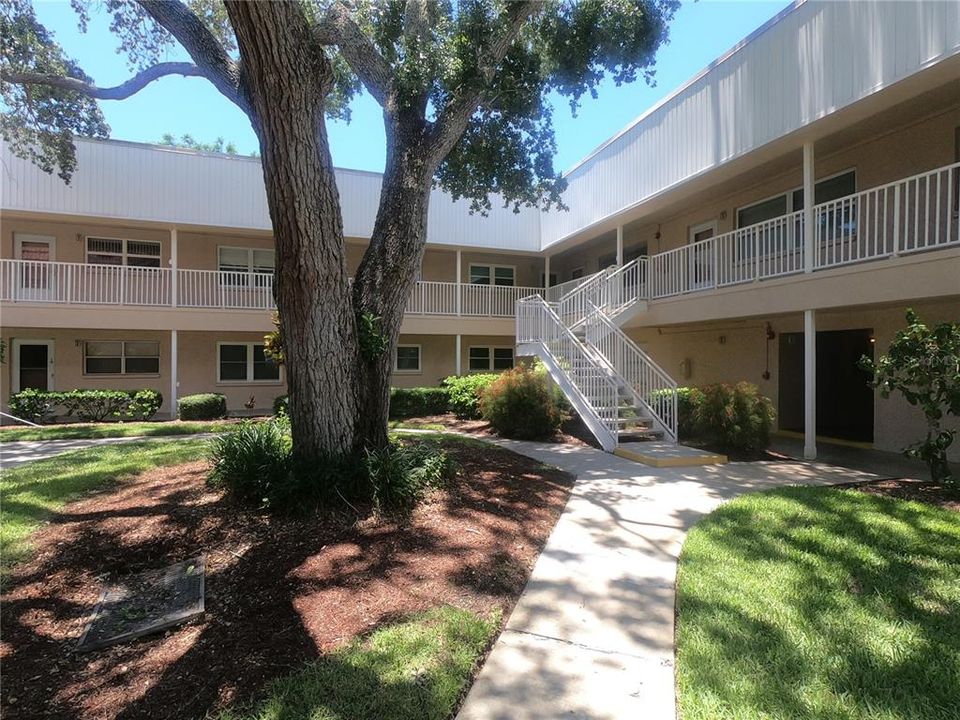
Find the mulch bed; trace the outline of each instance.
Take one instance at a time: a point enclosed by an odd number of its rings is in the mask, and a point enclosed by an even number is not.
[[[573,477],[506,450],[445,442],[461,469],[452,488],[434,493],[406,519],[315,517],[277,518],[244,509],[204,484],[206,468],[202,462],[157,469],[119,487],[69,505],[35,536],[36,556],[13,571],[3,598],[3,636],[0,648],[3,670],[3,718],[81,718],[95,720],[202,717],[211,710],[256,695],[270,679],[281,676],[347,640],[400,616],[449,602],[482,613],[499,608],[508,614],[569,495]],[[103,579],[159,567],[202,553],[206,556],[206,614],[200,621],[92,653],[76,653],[76,643]]]
[[[495,437],[496,433],[492,429],[489,422],[482,420],[462,419],[451,413],[417,417],[399,421],[411,427],[421,424],[440,425],[446,429],[483,437]],[[601,447],[584,423],[578,416],[574,416],[565,422],[557,433],[546,441],[581,446]]]
[[[872,495],[888,497],[905,500],[919,501],[953,511],[960,512],[960,491],[949,489],[939,484],[905,479],[886,479],[863,483],[853,483],[838,487],[849,487]]]

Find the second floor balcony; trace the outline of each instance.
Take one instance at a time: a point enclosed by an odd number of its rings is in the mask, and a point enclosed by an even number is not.
[[[89,306],[93,305],[271,311],[275,309],[272,274],[267,273],[139,267],[45,261],[2,259],[0,263],[0,303],[33,303]],[[406,310],[407,314],[503,318],[513,318],[516,300],[541,291],[533,287],[486,285],[433,281],[417,281]]]

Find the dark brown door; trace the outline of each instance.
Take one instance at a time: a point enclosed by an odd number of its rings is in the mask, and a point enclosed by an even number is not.
[[[873,442],[874,412],[874,391],[868,386],[869,375],[858,368],[858,362],[862,356],[873,357],[872,331],[868,329],[817,332],[817,368],[817,434],[825,437],[865,442]],[[804,428],[804,365],[802,333],[782,333],[780,337],[779,360],[779,425],[781,429],[802,432]]]
[[[49,390],[49,376],[50,346],[46,344],[34,344],[22,343],[18,345],[19,359],[19,386],[20,390],[27,389]]]

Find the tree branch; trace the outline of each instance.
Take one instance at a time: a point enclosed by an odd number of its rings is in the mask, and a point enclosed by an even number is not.
[[[32,72],[18,72],[0,71],[0,80],[18,85],[44,85],[78,93],[98,100],[123,100],[135,94],[154,81],[169,75],[196,76],[203,76],[202,72],[194,63],[166,62],[149,67],[123,83],[113,87],[101,87],[76,78]]]
[[[349,9],[340,1],[333,3],[316,29],[315,34],[318,42],[324,45],[336,45],[353,71],[378,103],[386,110],[393,101],[393,72],[389,65],[372,42],[352,18]]]
[[[461,87],[429,127],[430,154],[434,163],[439,163],[450,151],[462,135],[474,113],[484,100],[484,94],[491,79],[517,37],[523,25],[542,5],[542,0],[526,0],[508,3],[506,28],[486,46],[478,52],[476,82]]]
[[[192,10],[179,0],[137,0],[147,13],[160,25],[173,35],[189,54],[202,74],[225,96],[250,116],[251,108],[242,87],[240,69],[223,46]]]

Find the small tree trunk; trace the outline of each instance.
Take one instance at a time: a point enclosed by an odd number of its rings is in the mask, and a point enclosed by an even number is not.
[[[246,73],[253,125],[260,141],[264,177],[277,254],[274,291],[283,326],[286,377],[290,395],[289,410],[295,455],[305,463],[322,463],[332,455],[341,455],[353,450],[359,403],[355,394],[357,346],[355,320],[351,302],[339,199],[324,121],[324,100],[332,79],[332,70],[322,51],[313,50],[308,25],[295,3],[228,3]]]

